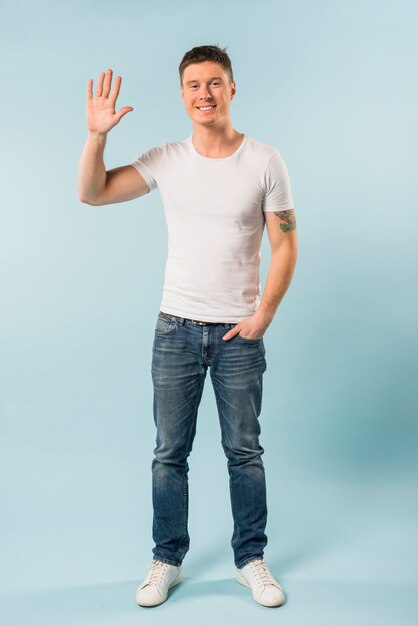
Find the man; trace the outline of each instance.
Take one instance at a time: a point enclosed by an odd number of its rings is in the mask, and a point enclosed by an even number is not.
[[[251,589],[254,600],[265,606],[278,606],[284,603],[285,593],[264,562],[267,514],[265,472],[261,456],[264,451],[259,442],[263,374],[266,369],[264,335],[292,279],[297,255],[295,212],[286,164],[276,149],[232,128],[229,108],[237,89],[227,51],[216,46],[197,46],[185,54],[179,66],[181,95],[194,132],[183,141],[164,143],[145,152],[131,164],[105,171],[103,156],[107,133],[132,107],[114,110],[122,78],[117,76],[111,93],[112,70],[100,74],[94,99],[90,79],[87,90],[88,137],[80,160],[78,192],[81,201],[95,206],[131,200],[159,188],[166,213],[169,238],[163,293],[155,328],[151,369],[154,388],[154,420],[157,428],[155,455],[152,463],[153,537],[155,544],[149,574],[136,591],[136,603],[152,607],[166,601],[169,589],[183,580],[183,560],[189,548],[188,521],[188,457],[192,449],[198,408],[208,367],[216,399],[224,449],[227,460],[234,527],[232,541],[237,581]],[[265,223],[271,247],[271,259],[262,299],[259,281],[260,247]]]

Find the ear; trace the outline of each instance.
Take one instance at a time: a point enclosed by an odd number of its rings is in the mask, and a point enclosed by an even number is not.
[[[236,93],[236,84],[234,80],[231,84],[231,100],[233,99]]]

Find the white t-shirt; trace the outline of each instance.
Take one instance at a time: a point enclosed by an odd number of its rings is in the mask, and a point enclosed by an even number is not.
[[[198,153],[192,141],[192,135],[181,141],[162,144],[147,151],[131,163],[143,177],[152,192],[158,186],[164,207],[168,230],[168,251],[160,310],[173,315],[204,321],[236,323],[256,312],[261,299],[261,287],[259,275],[260,249],[265,222],[263,211],[282,211],[294,208],[289,177],[285,163],[277,149],[244,134],[243,142],[232,155],[222,158],[208,158]]]

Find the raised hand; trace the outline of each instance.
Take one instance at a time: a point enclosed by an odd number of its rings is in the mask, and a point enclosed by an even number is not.
[[[126,106],[116,112],[115,107],[121,84],[122,76],[116,76],[112,92],[110,94],[112,78],[112,70],[108,69],[106,73],[101,72],[99,76],[95,97],[93,97],[93,80],[89,79],[87,87],[87,96],[86,115],[88,130],[90,132],[100,134],[105,134],[118,123],[123,116],[128,112],[133,111],[133,107]]]

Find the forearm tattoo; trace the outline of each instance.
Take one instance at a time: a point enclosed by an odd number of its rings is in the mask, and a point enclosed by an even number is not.
[[[296,229],[295,209],[287,210],[273,213],[278,217],[286,223],[280,223],[280,227],[283,232],[288,232],[292,230]]]

